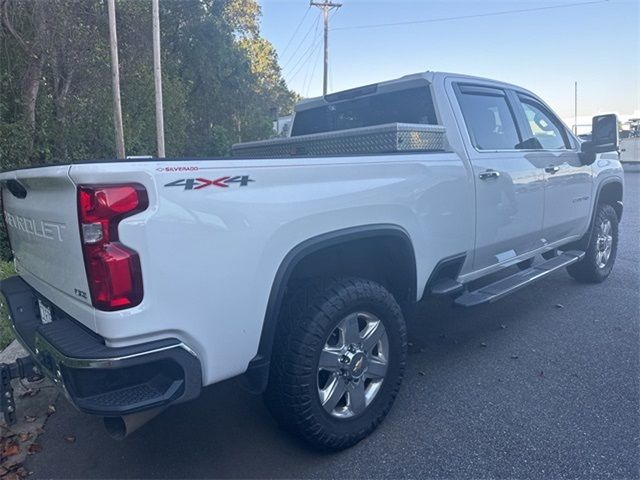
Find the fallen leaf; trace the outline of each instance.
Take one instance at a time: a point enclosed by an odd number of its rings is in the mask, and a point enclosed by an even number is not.
[[[513,359],[517,359],[520,357],[517,355],[511,355],[510,358]]]
[[[412,342],[408,342],[408,346],[411,347],[413,347],[413,343]]]
[[[30,445],[28,449],[28,454],[32,454],[39,453],[41,450],[42,452],[42,447],[40,444],[34,443]]]
[[[555,305],[555,308],[562,309],[564,308],[564,305],[558,303],[558,304]]]
[[[6,471],[10,471],[14,470],[20,466],[21,464],[18,462],[14,460],[5,460],[2,465],[2,466]]]
[[[0,438],[0,450],[2,450],[3,449],[5,445],[12,443],[12,439],[16,437],[16,434],[7,428],[6,431],[7,429],[8,434],[2,435]]]
[[[11,443],[13,444],[6,445],[4,449],[0,455],[4,458],[9,457],[15,455],[19,453],[20,449],[19,445],[16,443]]]
[[[20,433],[18,437],[19,437],[20,442],[24,443],[25,442],[31,438],[31,433],[27,432],[22,432],[24,433]]]
[[[501,329],[505,329],[508,327],[504,324],[501,324],[500,327]]]
[[[26,415],[24,418],[26,422],[31,423],[35,422],[37,418],[36,416]]]
[[[425,376],[425,373],[421,371],[420,371],[417,373],[421,376]]]
[[[47,415],[49,416],[55,413],[56,411],[56,409],[54,405],[49,405],[47,411]]]
[[[21,478],[25,478],[29,476],[32,472],[29,472],[26,468],[22,467],[21,467],[16,470],[16,474]]]
[[[75,443],[76,439],[77,438],[73,435],[68,435],[64,437],[65,441],[70,444]]]
[[[481,345],[479,346],[483,347],[487,347],[487,344],[484,342],[483,342],[479,344]]]
[[[32,397],[38,394],[40,390],[38,389],[30,389],[30,388],[19,394],[20,398]]]

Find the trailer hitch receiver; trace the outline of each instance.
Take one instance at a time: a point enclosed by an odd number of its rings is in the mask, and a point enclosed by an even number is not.
[[[16,407],[13,388],[10,381],[15,378],[26,379],[32,381],[41,378],[40,371],[30,356],[25,358],[19,358],[14,362],[10,364],[0,364],[0,411],[3,413],[6,425],[11,425],[15,424],[17,420],[16,413]]]

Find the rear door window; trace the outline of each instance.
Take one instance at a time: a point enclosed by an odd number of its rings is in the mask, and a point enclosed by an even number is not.
[[[291,136],[296,136],[394,123],[437,124],[437,120],[430,89],[425,86],[391,92],[369,95],[362,97],[334,102],[327,105],[297,112],[294,119]]]
[[[521,141],[514,116],[507,99],[506,92],[500,89],[479,86],[459,85],[458,90],[458,98],[464,119],[474,146],[479,150],[511,150],[516,149]]]

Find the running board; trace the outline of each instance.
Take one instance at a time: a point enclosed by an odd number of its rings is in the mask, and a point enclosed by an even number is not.
[[[567,251],[546,261],[514,274],[508,277],[474,291],[467,292],[456,298],[454,302],[457,306],[471,307],[487,303],[492,303],[538,280],[547,276],[557,270],[575,263],[583,258],[586,253],[582,251],[573,250]]]
[[[435,283],[430,289],[430,293],[435,296],[452,296],[464,292],[464,285],[454,280],[449,278],[445,278]]]

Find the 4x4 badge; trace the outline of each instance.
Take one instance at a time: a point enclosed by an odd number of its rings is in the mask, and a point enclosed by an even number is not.
[[[237,184],[241,187],[247,186],[251,182],[255,182],[247,175],[243,176],[235,176],[231,177],[227,176],[211,180],[203,178],[197,178],[181,179],[165,184],[165,187],[184,187],[184,190],[197,190],[211,186],[227,188],[234,184]]]

